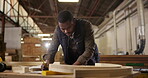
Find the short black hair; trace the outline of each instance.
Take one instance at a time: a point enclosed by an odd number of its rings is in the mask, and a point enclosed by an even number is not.
[[[73,20],[73,16],[71,12],[66,10],[65,11],[61,11],[58,16],[58,22],[62,23]]]

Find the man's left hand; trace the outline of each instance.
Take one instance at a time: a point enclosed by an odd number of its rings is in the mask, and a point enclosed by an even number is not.
[[[81,65],[81,63],[77,61],[72,65]]]

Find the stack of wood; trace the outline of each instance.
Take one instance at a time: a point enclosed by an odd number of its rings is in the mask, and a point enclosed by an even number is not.
[[[24,39],[24,43],[22,45],[22,53],[24,57],[23,56],[23,61],[39,61],[41,60],[36,60],[37,58],[40,59],[39,57],[46,53],[47,52],[47,48],[46,50],[44,46],[41,45],[43,44],[41,40],[39,38],[29,37],[25,37]],[[41,46],[36,46],[36,45],[40,45]]]
[[[21,59],[21,55],[22,57],[21,52],[21,50],[17,49],[8,49],[7,47],[5,54],[5,61],[9,62],[14,61],[20,61]]]

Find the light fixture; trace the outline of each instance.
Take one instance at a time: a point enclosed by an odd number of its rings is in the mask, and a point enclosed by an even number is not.
[[[48,48],[49,48],[50,44],[51,43],[45,43],[45,47]]]
[[[21,41],[22,45],[24,42],[25,41]]]
[[[57,0],[60,2],[79,2],[79,0]]]
[[[50,36],[50,34],[38,34],[38,36]]]
[[[41,38],[41,40],[52,40],[52,38]]]
[[[23,38],[20,39],[23,40]]]
[[[35,44],[36,47],[40,47],[42,45],[40,44]]]

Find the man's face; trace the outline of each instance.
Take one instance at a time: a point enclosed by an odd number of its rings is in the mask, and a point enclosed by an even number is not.
[[[72,21],[68,21],[63,23],[58,22],[60,28],[62,32],[66,34],[67,36],[71,36],[74,30],[74,23]]]

